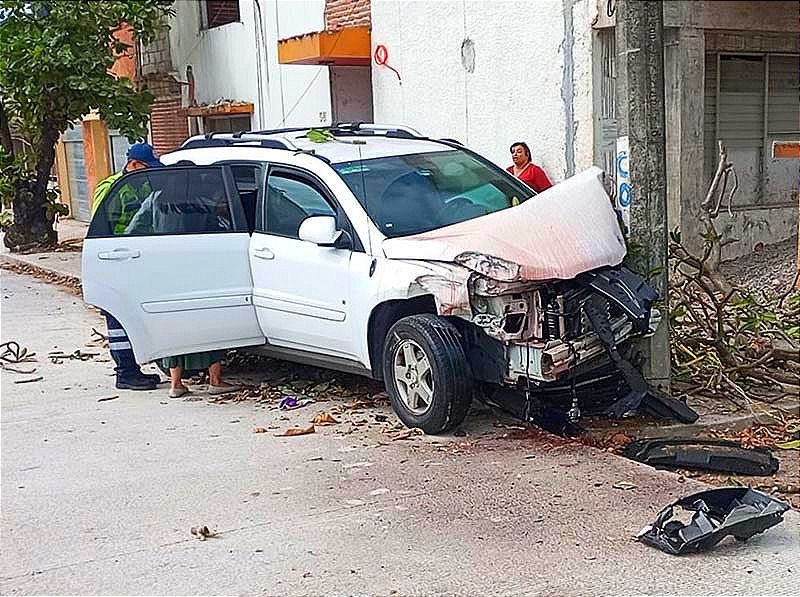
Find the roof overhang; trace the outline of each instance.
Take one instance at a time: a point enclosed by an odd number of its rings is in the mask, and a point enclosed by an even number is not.
[[[186,115],[192,117],[202,117],[223,116],[241,114],[252,114],[254,111],[254,104],[247,102],[237,102],[235,103],[222,103],[210,105],[198,106],[193,106],[186,109]]]
[[[278,41],[278,60],[280,64],[336,66],[369,66],[371,61],[371,42],[370,27],[354,27],[310,33]]]

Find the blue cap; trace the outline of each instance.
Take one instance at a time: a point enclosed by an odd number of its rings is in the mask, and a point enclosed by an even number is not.
[[[127,153],[127,158],[143,162],[144,163],[151,167],[162,167],[163,165],[155,155],[154,148],[148,143],[142,143],[144,142],[131,145]]]

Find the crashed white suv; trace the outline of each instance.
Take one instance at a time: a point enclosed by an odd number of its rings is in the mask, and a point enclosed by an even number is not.
[[[619,414],[648,403],[653,411],[661,407],[617,343],[651,331],[651,306],[656,294],[638,277],[620,266],[626,247],[598,169],[590,169],[538,195],[501,169],[453,141],[428,139],[403,126],[339,125],[323,133],[299,129],[196,137],[161,159],[169,167],[128,173],[117,181],[93,218],[83,249],[83,286],[85,301],[114,315],[126,329],[138,362],[214,349],[252,346],[279,358],[383,378],[396,413],[405,424],[436,434],[462,423],[475,392],[523,417],[533,418],[542,399],[552,397],[574,418],[579,414],[580,387],[605,388]]]

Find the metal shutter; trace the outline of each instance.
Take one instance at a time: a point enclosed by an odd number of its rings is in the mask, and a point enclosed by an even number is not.
[[[734,164],[739,178],[738,204],[754,204],[760,202],[762,193],[762,175],[764,144],[764,89],[765,63],[764,56],[721,55],[719,63],[719,89],[717,123],[718,139],[723,141],[728,151],[729,160]]]
[[[772,142],[776,140],[797,140],[800,135],[800,55],[769,55],[768,60],[767,129],[767,155],[765,161],[765,175],[764,188],[766,200],[772,203],[781,203],[790,202],[796,205],[798,159],[772,159],[771,153]]]
[[[709,186],[716,170],[718,159],[718,151],[716,134],[717,84],[717,53],[706,54],[705,67],[704,106],[704,172],[706,180],[706,186]]]

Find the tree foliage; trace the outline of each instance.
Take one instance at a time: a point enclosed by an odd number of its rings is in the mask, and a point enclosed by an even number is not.
[[[115,34],[122,27],[129,27],[137,41],[148,43],[167,23],[172,3],[161,0],[108,0],[96,1],[54,0],[44,1],[0,0],[0,141],[2,146],[0,188],[4,205],[13,205],[14,223],[7,231],[5,243],[12,248],[54,241],[52,194],[48,195],[47,182],[54,161],[56,141],[71,123],[95,109],[109,126],[118,129],[132,140],[145,137],[147,117],[153,98],[146,90],[138,90],[130,79],[114,77],[109,71],[119,56],[131,52],[132,48]],[[27,141],[32,150],[26,155],[15,155],[11,141],[11,130]]]

